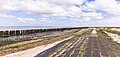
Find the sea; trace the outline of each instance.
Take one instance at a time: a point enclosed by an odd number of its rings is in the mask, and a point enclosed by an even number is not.
[[[50,29],[61,28],[65,28],[63,27],[51,26],[0,26],[0,31],[4,31],[15,30],[22,30],[35,29]]]

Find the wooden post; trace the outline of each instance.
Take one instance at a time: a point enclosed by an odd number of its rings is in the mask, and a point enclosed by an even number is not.
[[[4,32],[2,31],[0,31],[0,36],[3,36],[4,34]]]

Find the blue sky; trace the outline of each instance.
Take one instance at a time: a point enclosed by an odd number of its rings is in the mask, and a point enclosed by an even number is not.
[[[120,0],[11,0],[0,0],[0,26],[82,26],[80,27],[85,26],[120,26]]]

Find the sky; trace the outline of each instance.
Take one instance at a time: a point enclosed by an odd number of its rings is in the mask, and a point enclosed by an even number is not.
[[[69,26],[73,27],[78,26],[82,27],[97,26],[120,26],[120,0],[0,0],[0,26]]]

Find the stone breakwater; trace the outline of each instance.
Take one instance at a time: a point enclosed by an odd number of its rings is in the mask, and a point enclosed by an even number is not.
[[[35,33],[27,35],[13,36],[8,37],[4,38],[0,38],[0,42],[13,41],[17,41],[21,40],[19,41],[24,40],[31,40],[41,38],[47,37],[58,36],[67,34],[76,32],[78,30],[76,29],[71,29],[73,30],[69,30],[57,31],[51,31],[38,33]]]

